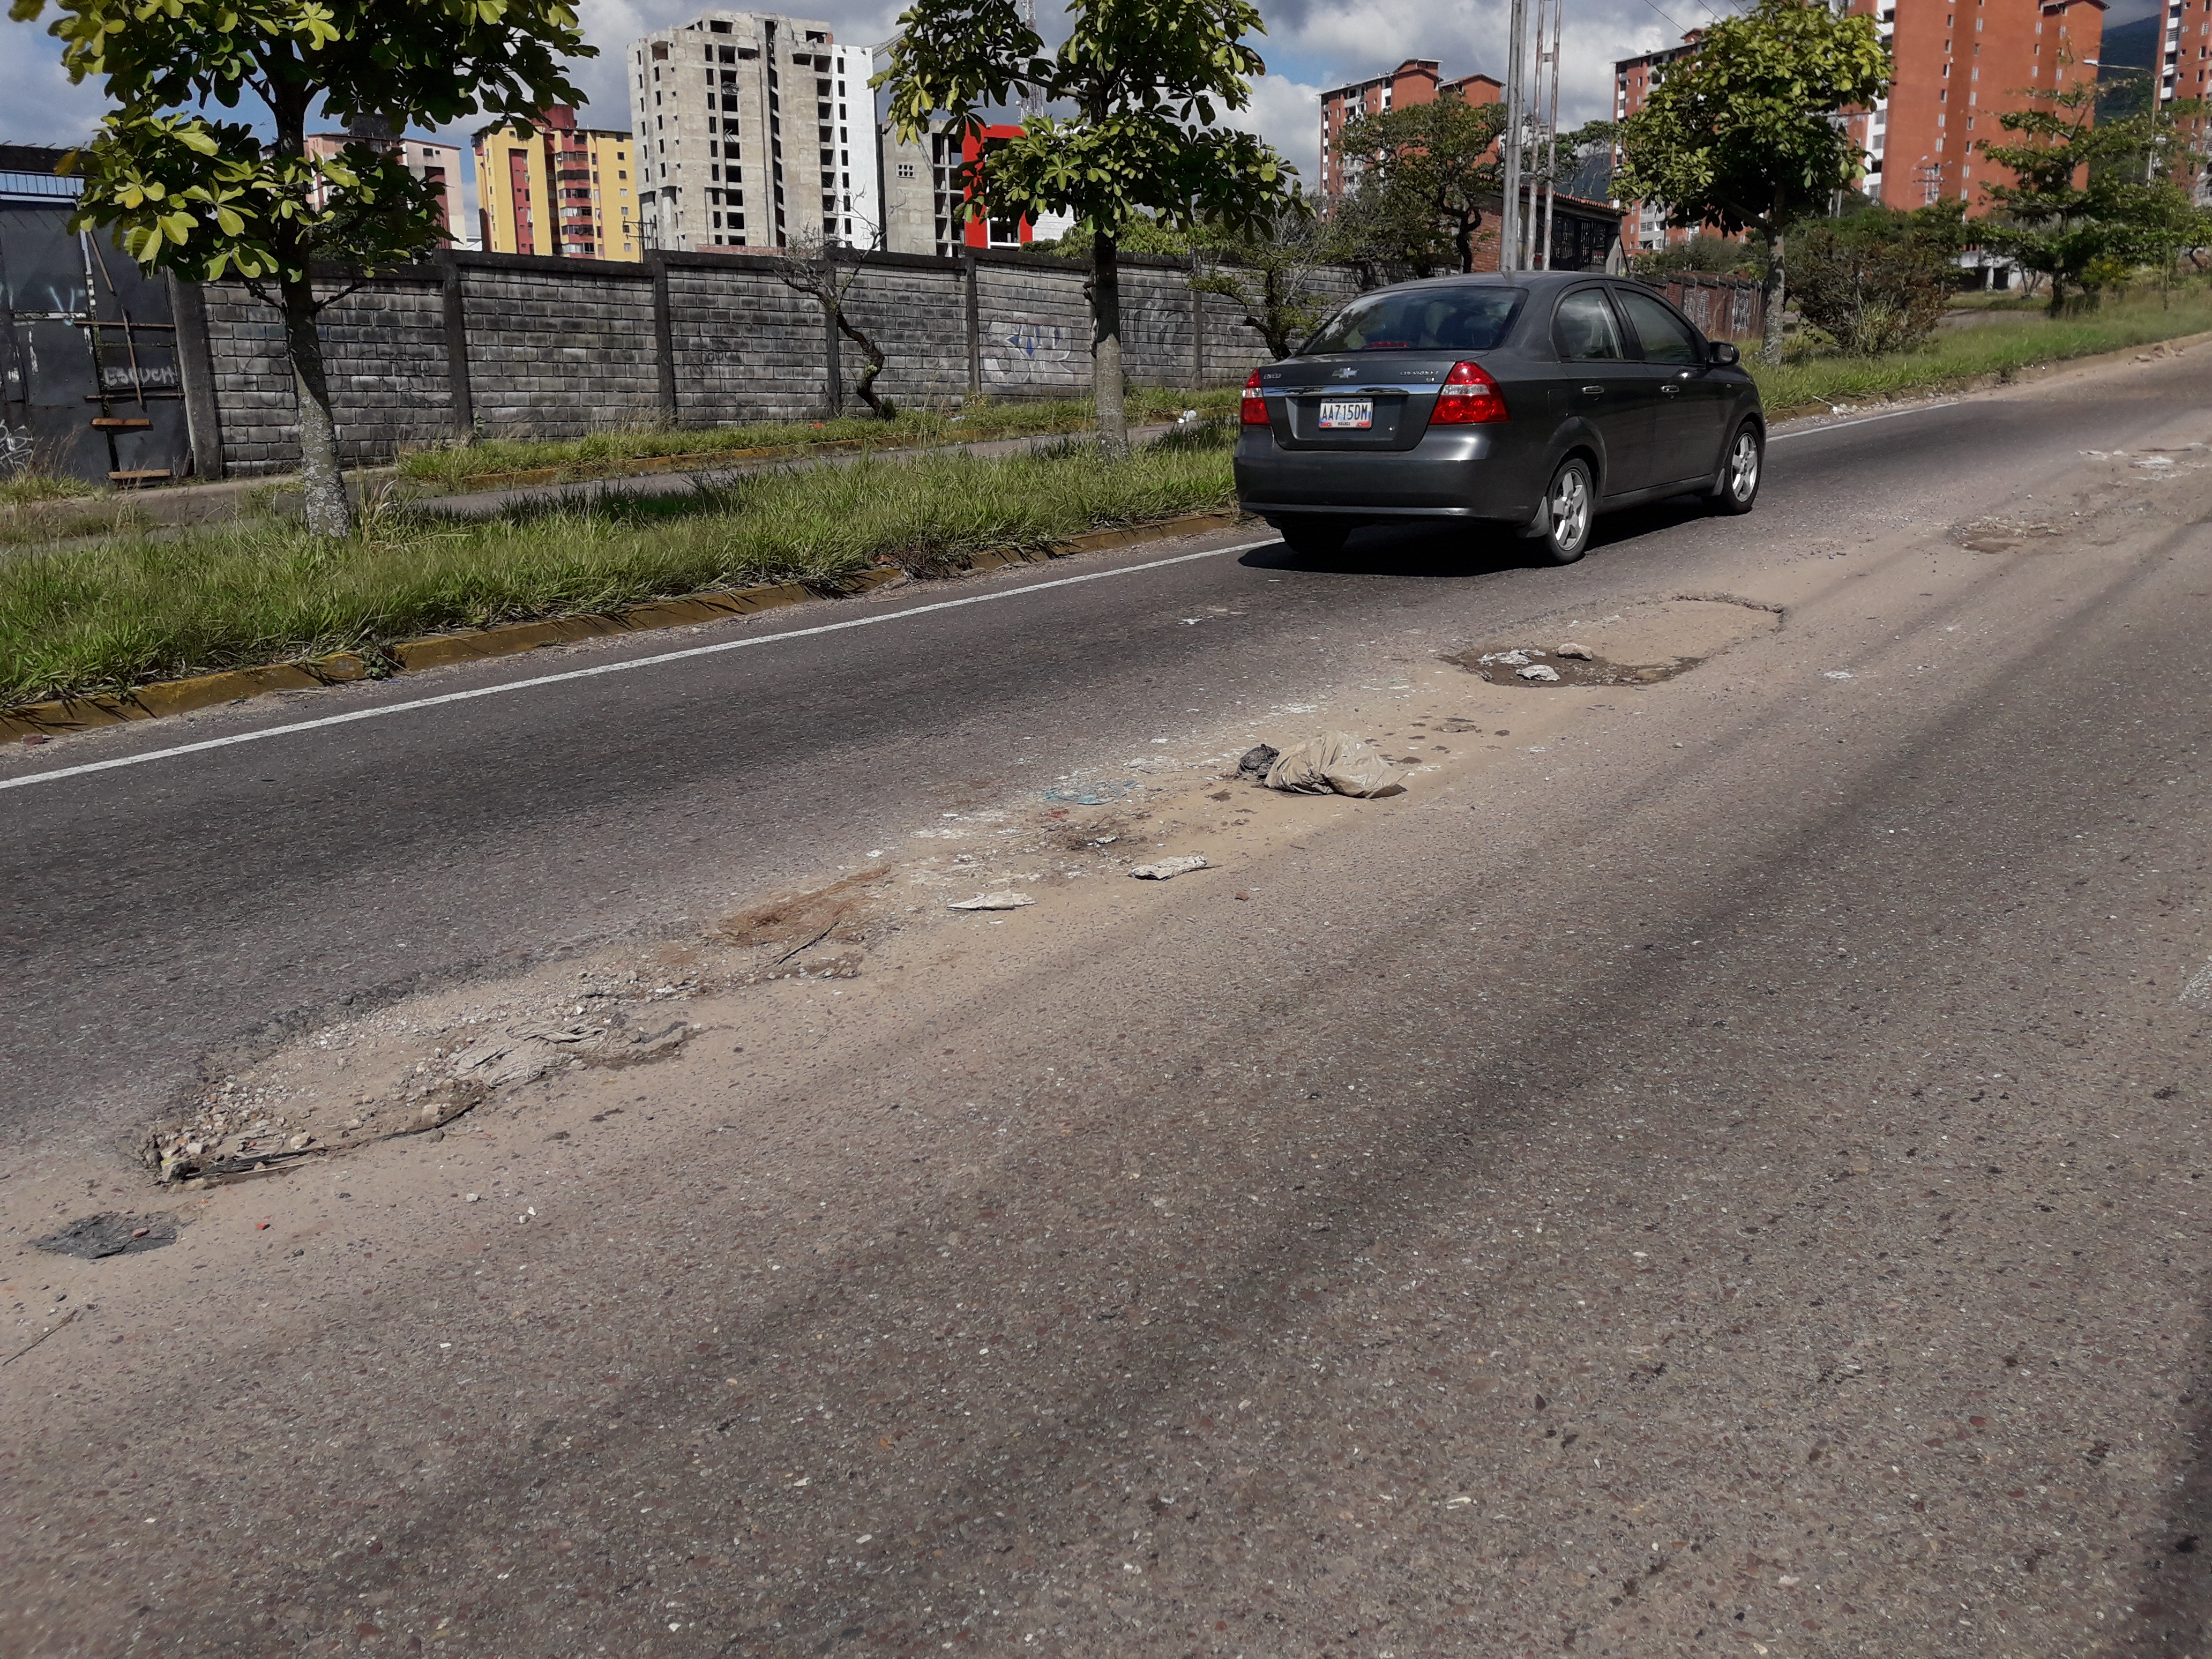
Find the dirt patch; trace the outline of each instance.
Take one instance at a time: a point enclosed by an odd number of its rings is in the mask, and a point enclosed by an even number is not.
[[[1987,554],[2002,554],[2021,551],[2037,542],[2058,538],[2063,532],[2051,522],[2000,517],[1986,517],[1957,527],[1953,533],[1959,544],[1967,550]]]
[[[728,917],[707,930],[708,938],[720,944],[740,946],[801,946],[808,941],[858,943],[862,938],[870,890],[886,881],[892,872],[888,866],[876,866],[843,878],[823,888],[803,893],[785,895]]]

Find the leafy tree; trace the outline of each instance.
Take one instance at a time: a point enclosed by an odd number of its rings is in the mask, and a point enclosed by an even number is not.
[[[2169,271],[2185,250],[2207,240],[2207,218],[2192,203],[2195,162],[2183,125],[2204,115],[2206,103],[2191,99],[2098,121],[2098,83],[2076,79],[2063,86],[2031,89],[2026,106],[2002,112],[1997,118],[2008,139],[1979,141],[1980,153],[2013,174],[2012,184],[1983,183],[1983,197],[2002,211],[1984,239],[2051,283],[2050,310],[2053,316],[2122,281],[2135,264],[2154,264]]]
[[[1779,361],[1785,296],[1784,234],[1791,222],[1824,210],[1834,191],[1852,185],[1860,170],[1861,151],[1832,116],[1846,109],[1868,106],[1887,92],[1893,76],[1889,54],[1870,15],[1840,15],[1816,0],[1760,0],[1750,11],[1714,22],[1692,56],[1674,65],[1643,107],[1619,124],[1621,155],[1613,185],[1620,199],[1659,204],[1673,225],[1756,233],[1766,249],[1765,358]]]
[[[1296,198],[1293,169],[1255,136],[1216,125],[1222,114],[1245,107],[1263,62],[1244,37],[1265,32],[1260,11],[1247,0],[1071,0],[1071,37],[1049,56],[1016,0],[917,0],[901,15],[890,65],[873,82],[890,90],[890,119],[908,143],[939,115],[959,132],[981,125],[983,110],[1027,90],[1076,111],[1070,118],[1039,117],[960,170],[968,216],[1068,212],[1091,227],[1094,384],[1102,447],[1112,456],[1128,451],[1115,227],[1140,211],[1176,228],[1212,222],[1237,230],[1253,225]]]
[[[1340,154],[1358,170],[1358,183],[1334,215],[1339,234],[1370,278],[1400,271],[1425,276],[1443,269],[1471,273],[1487,204],[1500,193],[1502,165],[1497,152],[1506,115],[1503,104],[1474,104],[1452,96],[1352,118],[1339,135]]]
[[[410,175],[392,146],[357,141],[334,157],[309,157],[303,141],[311,113],[341,121],[381,120],[397,133],[412,124],[442,125],[479,111],[526,118],[547,102],[581,102],[560,59],[593,54],[561,0],[58,0],[52,27],[72,82],[102,78],[112,109],[76,162],[84,185],[77,225],[118,225],[126,250],[144,266],[199,282],[234,276],[280,311],[297,396],[307,525],[319,536],[346,535],[351,527],[323,364],[318,313],[337,295],[314,291],[310,264],[327,262],[357,274],[411,259],[436,245],[446,220],[438,192]],[[273,138],[209,110],[234,111],[247,95],[264,106]],[[46,0],[12,0],[11,18],[36,21]]]
[[[1124,217],[1113,230],[1117,252],[1157,258],[1188,258],[1194,246],[1194,230],[1163,221],[1151,214],[1140,212]],[[1085,222],[1075,225],[1052,241],[1031,244],[1026,251],[1077,259],[1091,258],[1097,228]]]

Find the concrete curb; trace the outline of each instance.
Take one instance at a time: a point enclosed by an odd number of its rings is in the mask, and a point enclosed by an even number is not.
[[[640,604],[616,612],[514,623],[400,642],[376,658],[352,652],[150,684],[124,693],[52,701],[0,712],[0,739],[55,735],[181,714],[280,690],[301,690],[506,656],[580,640],[714,622],[793,605],[818,598],[857,597],[907,580],[903,569],[882,568],[848,577],[707,592]],[[1091,532],[1042,549],[993,550],[975,555],[961,568],[974,573],[1231,527],[1242,520],[1234,508],[1190,515],[1148,526]]]

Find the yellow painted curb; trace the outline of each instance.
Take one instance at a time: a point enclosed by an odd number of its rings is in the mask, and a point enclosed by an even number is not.
[[[614,613],[508,624],[463,633],[429,636],[394,645],[388,653],[401,673],[501,657],[584,639],[717,621],[793,605],[817,598],[857,596],[904,579],[904,571],[886,567],[849,577],[708,592],[648,602]],[[372,672],[368,658],[349,652],[296,662],[226,672],[140,687],[132,691],[32,704],[0,714],[0,739],[60,734],[191,712],[278,690],[300,690],[362,679]],[[964,568],[975,572],[1233,526],[1241,515],[1231,508],[1139,527],[1091,532],[1042,550],[996,550],[975,556]]]

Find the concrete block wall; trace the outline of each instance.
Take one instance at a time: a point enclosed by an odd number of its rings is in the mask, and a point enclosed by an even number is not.
[[[490,262],[465,261],[459,267],[466,325],[468,370],[477,428],[488,437],[562,438],[658,422],[663,416],[657,355],[653,276],[646,266],[611,262],[493,256]]]
[[[1187,270],[1132,265],[1120,271],[1125,379],[1133,386],[1152,387],[1187,386],[1192,384],[1195,366],[1193,332],[1195,308]]]
[[[848,319],[883,349],[887,362],[876,387],[901,407],[956,404],[968,394],[967,272],[957,261],[904,257],[869,262],[848,292],[845,308]],[[847,411],[866,408],[850,395],[866,361],[858,348],[847,341],[840,351]]]
[[[820,305],[781,282],[763,259],[711,255],[669,257],[667,269],[677,424],[695,427],[727,426],[762,421],[821,419],[828,404],[826,325]]]
[[[1091,356],[1091,319],[1082,287],[1086,273],[1080,266],[1035,256],[979,259],[977,266],[981,390],[984,395],[1000,398],[1081,398],[1090,394]]]
[[[833,405],[828,328],[819,303],[785,285],[765,259],[737,254],[655,254],[641,264],[446,252],[430,266],[386,274],[334,301],[323,314],[325,365],[345,464],[382,465],[407,449],[481,435],[557,438],[662,423],[700,428],[826,416]],[[872,255],[848,292],[849,314],[886,352],[881,389],[902,404],[954,402],[975,392],[1000,398],[1088,397],[1092,384],[1091,331],[1085,264],[1025,254],[989,252],[965,259]],[[198,291],[206,319],[205,353],[184,367],[216,416],[222,471],[231,476],[270,475],[297,467],[297,416],[277,313],[234,283],[211,283]],[[1227,299],[1194,300],[1185,269],[1165,262],[1127,261],[1122,269],[1125,371],[1134,386],[1237,385],[1266,356],[1264,343]],[[864,358],[843,341],[837,355],[845,409]],[[1348,297],[1357,283],[1350,271],[1327,273],[1323,284]]]
[[[349,465],[387,458],[401,447],[442,441],[453,431],[453,400],[444,338],[441,285],[436,274],[401,273],[334,300],[323,313],[326,379],[337,413],[341,453]],[[289,471],[297,465],[298,436],[295,392],[278,313],[237,283],[218,283],[204,289],[208,333],[227,471],[234,477]]]

